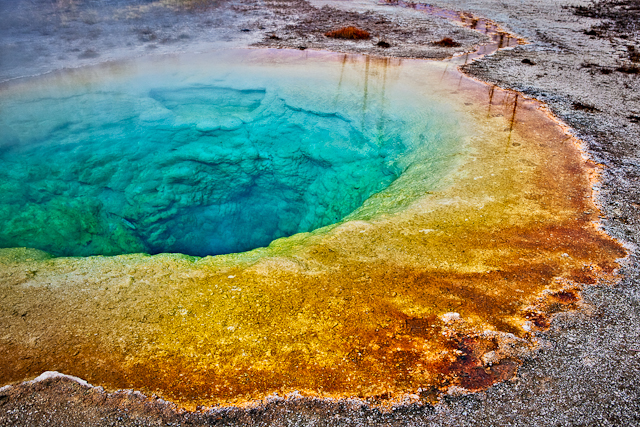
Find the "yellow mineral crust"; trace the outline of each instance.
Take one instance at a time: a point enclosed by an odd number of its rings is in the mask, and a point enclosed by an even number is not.
[[[550,312],[575,307],[579,288],[613,276],[624,249],[595,226],[599,214],[591,190],[597,167],[583,157],[577,142],[535,101],[468,79],[443,64],[406,60],[393,66],[437,84],[459,112],[473,122],[473,135],[459,154],[456,168],[434,189],[405,206],[398,202],[421,169],[407,171],[394,184],[337,225],[275,241],[271,246],[244,254],[199,258],[178,255],[54,258],[30,249],[0,249],[0,378],[2,384],[29,379],[46,370],[56,370],[111,389],[130,388],[156,394],[186,407],[241,404],[272,395],[292,392],[321,397],[359,397],[379,405],[405,398],[428,400],[450,385],[476,391],[514,375],[521,355],[536,344],[531,332],[547,326]],[[366,66],[374,69],[389,61],[366,61]]]

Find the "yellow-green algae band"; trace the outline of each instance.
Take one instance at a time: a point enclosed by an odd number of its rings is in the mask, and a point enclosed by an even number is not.
[[[393,62],[349,55],[346,62],[365,77],[393,75],[399,86],[441,98],[471,131],[462,143],[448,174],[435,183],[420,175],[430,168],[416,165],[339,224],[273,242],[268,248],[218,257],[194,258],[178,255],[54,258],[30,249],[0,249],[0,378],[6,383],[28,379],[48,369],[71,374],[108,389],[131,388],[159,395],[185,406],[240,404],[274,394],[296,391],[313,396],[369,398],[372,402],[394,401],[408,395],[415,399],[430,399],[436,391],[453,385],[476,390],[514,375],[521,353],[534,344],[530,331],[546,326],[548,312],[576,305],[575,290],[612,275],[625,250],[593,225],[599,216],[590,190],[596,167],[583,158],[576,143],[536,102],[471,80],[439,63],[409,60]],[[315,61],[341,68],[344,55],[305,52],[245,51],[246,60],[292,68]]]

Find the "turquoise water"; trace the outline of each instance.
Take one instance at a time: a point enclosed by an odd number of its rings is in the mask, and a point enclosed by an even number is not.
[[[345,76],[345,64],[324,65],[325,73],[290,73],[299,63],[282,70],[282,65],[250,63],[233,56],[205,70],[200,63],[156,63],[116,70],[77,71],[34,85],[3,92],[0,125],[5,130],[0,137],[0,247],[32,247],[62,256],[110,255],[141,252],[151,253],[176,252],[199,256],[240,252],[267,245],[274,239],[336,223],[395,181],[413,162],[428,157],[442,135],[441,124],[414,121],[415,108],[408,103],[406,113],[392,108],[385,84],[383,94],[373,78],[362,93],[361,75]]]

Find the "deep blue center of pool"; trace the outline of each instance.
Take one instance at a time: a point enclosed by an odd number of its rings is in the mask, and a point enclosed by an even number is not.
[[[402,172],[393,160],[405,149],[402,141],[391,133],[373,139],[366,137],[361,128],[338,114],[325,114],[289,106],[285,101],[261,89],[243,90],[213,85],[199,85],[174,88],[152,88],[141,97],[109,91],[92,90],[87,93],[15,102],[6,113],[11,116],[0,139],[0,247],[28,246],[59,255],[80,255],[177,252],[199,256],[240,252],[267,245],[275,239],[335,223],[361,205],[366,199],[390,185]]]

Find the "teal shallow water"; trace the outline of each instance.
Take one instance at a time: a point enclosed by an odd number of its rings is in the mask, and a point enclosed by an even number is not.
[[[0,100],[0,216],[0,247],[34,247],[56,255],[73,256],[176,252],[199,256],[239,252],[268,245],[274,239],[308,231],[341,221],[416,164],[435,164],[422,179],[437,180],[451,163],[439,161],[457,150],[461,137],[458,121],[446,102],[414,91],[402,81],[399,64],[371,64],[369,59],[322,53],[310,59],[298,53],[231,51],[202,55],[159,58],[73,71],[4,86]]]

